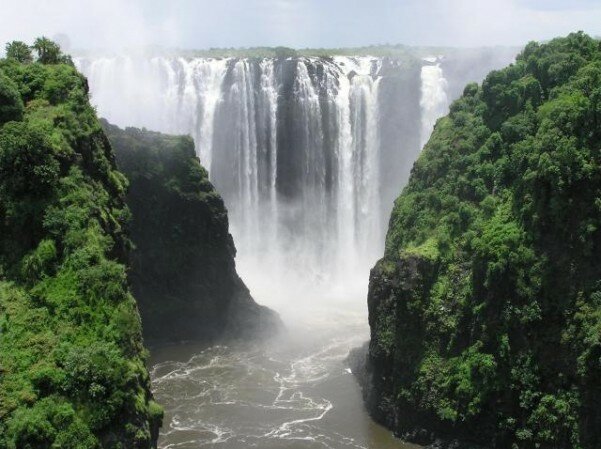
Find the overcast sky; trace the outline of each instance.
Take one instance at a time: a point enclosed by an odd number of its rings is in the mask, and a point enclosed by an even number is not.
[[[101,48],[114,49],[147,45],[188,48],[268,46],[282,45],[294,47],[337,47],[385,44],[472,46],[489,45],[522,45],[530,40],[542,40],[580,30],[596,36],[601,35],[601,0],[212,0],[2,0],[0,11],[0,44],[15,39],[31,42],[35,36],[44,35],[52,37],[58,33],[68,34],[73,48]]]

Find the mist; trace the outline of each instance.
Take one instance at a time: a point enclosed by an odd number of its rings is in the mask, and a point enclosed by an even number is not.
[[[371,2],[334,0],[258,0],[250,2],[239,0],[209,1],[177,0],[168,2],[135,0],[131,1],[119,0],[93,1],[60,0],[49,2],[25,1],[4,3],[0,17],[0,44],[15,39],[30,41],[41,34],[50,37],[60,33],[68,35],[74,48],[83,49],[101,48],[110,50],[146,46],[189,48],[273,46],[282,45],[298,48],[311,47],[345,47],[378,44],[394,44],[442,46],[522,45],[529,40],[545,40],[577,30],[582,30],[592,35],[600,34],[601,4],[594,0],[556,0],[550,1],[528,0],[493,0],[484,2],[476,0],[407,0],[403,1],[381,0]]]
[[[398,58],[334,56],[330,59],[315,57],[277,59],[159,56],[77,56],[74,63],[89,78],[91,100],[102,116],[121,127],[136,126],[173,134],[189,134],[195,139],[196,151],[228,208],[230,228],[237,249],[236,268],[257,301],[278,311],[288,326],[304,331],[318,319],[326,322],[340,315],[340,310],[353,311],[366,332],[366,298],[370,270],[383,253],[387,226],[393,202],[407,180],[412,165],[439,118],[447,113],[451,101],[459,96],[466,82],[480,81],[487,72],[511,62],[518,50],[514,47],[450,53],[444,56],[431,55],[423,60],[410,53]]]

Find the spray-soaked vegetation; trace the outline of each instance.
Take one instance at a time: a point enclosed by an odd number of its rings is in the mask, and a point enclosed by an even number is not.
[[[490,73],[481,86],[468,84],[462,97],[452,105],[450,114],[438,122],[433,134],[412,171],[410,182],[394,205],[384,257],[372,272],[369,301],[372,336],[369,359],[373,384],[365,391],[372,411],[381,420],[415,441],[429,442],[436,436],[455,438],[494,448],[601,448],[601,284],[601,50],[599,41],[579,33],[544,44],[530,43],[511,67]]]
[[[137,308],[127,286],[125,260],[129,243],[124,230],[130,214],[124,203],[127,180],[116,169],[111,148],[88,100],[87,83],[53,42],[41,37],[31,48],[20,42],[8,43],[6,59],[0,61],[0,449],[55,448],[149,448],[155,444],[162,411],[152,400]]]

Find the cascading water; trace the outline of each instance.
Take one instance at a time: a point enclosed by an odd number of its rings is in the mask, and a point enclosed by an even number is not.
[[[237,267],[256,300],[279,310],[291,332],[268,345],[200,348],[191,344],[154,351],[152,377],[156,397],[167,411],[159,445],[163,448],[191,449],[204,446],[231,448],[261,447],[266,448],[358,448],[409,449],[368,418],[358,388],[343,361],[349,351],[369,338],[365,302],[369,269],[382,253],[386,224],[393,202],[407,178],[411,166],[438,118],[448,110],[450,96],[445,78],[444,61],[437,57],[410,64],[391,58],[337,56],[328,58],[307,57],[270,59],[236,58],[124,57],[76,59],[76,64],[88,77],[93,101],[101,115],[117,125],[145,127],[162,132],[191,134],[195,140],[199,156],[228,207],[232,233],[238,250]],[[465,83],[453,77],[454,84]]]
[[[447,113],[449,104],[447,89],[447,82],[443,75],[443,72],[438,57],[431,57],[423,59],[426,63],[421,70],[422,92],[420,103],[422,111],[421,146],[425,145],[431,134],[437,119],[441,117]]]
[[[379,171],[387,152],[416,152],[415,145],[398,142],[396,148],[381,148],[380,103],[396,99],[380,98],[379,86],[388,77],[381,75],[382,59],[369,57],[263,59],[154,57],[149,59],[124,57],[75,60],[89,79],[93,100],[102,116],[119,125],[141,126],[164,132],[191,134],[194,138],[201,161],[209,170],[211,179],[224,197],[230,213],[231,228],[238,250],[238,270],[258,300],[272,305],[285,296],[289,302],[291,284],[301,298],[319,291],[327,296],[360,298],[366,290],[368,270],[382,251],[387,213],[391,205],[391,198],[382,198]]]

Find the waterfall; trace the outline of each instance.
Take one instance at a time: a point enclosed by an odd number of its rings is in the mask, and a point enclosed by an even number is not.
[[[293,294],[299,300],[309,299],[313,295],[343,298],[363,296],[366,290],[369,269],[382,253],[388,216],[394,196],[383,191],[383,182],[394,183],[385,190],[397,194],[410,167],[407,163],[398,174],[392,160],[401,160],[399,154],[415,155],[419,150],[417,144],[427,139],[435,120],[447,110],[446,82],[439,64],[428,63],[416,72],[394,61],[368,56],[356,57],[240,58],[122,57],[76,58],[77,67],[89,78],[92,100],[101,115],[117,125],[144,127],[162,132],[190,134],[194,137],[198,154],[228,206],[232,233],[238,249],[238,270],[258,300],[272,304]],[[385,182],[383,170],[390,174]],[[417,125],[406,121],[411,116]]]
[[[423,60],[427,63],[421,68],[421,78],[422,84],[420,105],[422,110],[422,126],[420,140],[420,146],[423,147],[428,140],[438,118],[442,117],[448,112],[449,102],[447,92],[447,82],[443,75],[443,72],[438,57],[430,57]]]

